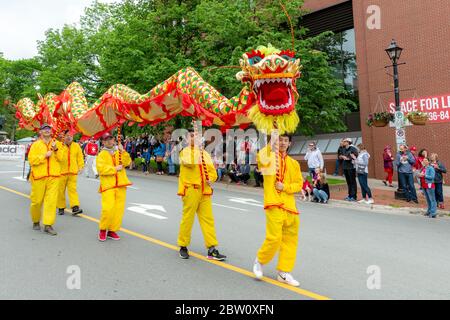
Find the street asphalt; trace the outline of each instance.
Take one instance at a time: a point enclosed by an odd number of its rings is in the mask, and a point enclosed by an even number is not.
[[[153,175],[146,177],[129,176],[134,184],[127,192],[127,202],[121,241],[100,243],[97,239],[98,225],[94,220],[99,219],[100,207],[99,181],[80,176],[78,189],[84,217],[58,216],[55,228],[58,234],[55,238],[33,230],[29,214],[29,183],[22,180],[22,163],[0,161],[0,256],[0,299],[208,299],[284,300],[329,298],[334,299],[450,299],[450,219],[428,219],[418,215],[395,215],[317,204],[298,202],[301,218],[297,263],[293,274],[300,282],[300,290],[280,285],[271,279],[276,278],[276,259],[264,268],[266,279],[258,282],[251,275],[253,261],[265,235],[265,219],[261,194],[244,190],[216,188],[213,198],[215,220],[220,252],[228,256],[226,263],[211,263],[204,258],[206,251],[198,221],[194,225],[190,249],[193,255],[188,261],[178,258],[176,243],[182,207],[181,199],[177,195],[177,180]],[[80,271],[80,289],[68,289],[67,282],[71,280],[73,267]],[[370,283],[380,284],[375,289]]]

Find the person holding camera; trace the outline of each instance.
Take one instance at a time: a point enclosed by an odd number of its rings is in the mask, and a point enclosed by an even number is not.
[[[417,195],[414,184],[413,167],[415,165],[416,161],[414,157],[406,145],[400,145],[399,150],[396,156],[395,165],[397,169],[399,176],[399,183],[400,189],[404,189],[406,196],[407,202],[412,202],[418,203]]]
[[[322,172],[324,167],[324,162],[323,157],[320,150],[317,147],[315,142],[311,142],[308,147],[308,150],[305,156],[305,160],[307,161],[308,169],[310,175],[313,180],[315,176],[315,172],[316,168],[320,168]]]
[[[348,188],[348,196],[344,199],[347,201],[357,201],[357,191],[356,172],[355,163],[358,156],[358,151],[352,144],[352,138],[347,138],[343,140],[344,149],[343,153],[340,157],[343,161],[343,169],[347,184]]]

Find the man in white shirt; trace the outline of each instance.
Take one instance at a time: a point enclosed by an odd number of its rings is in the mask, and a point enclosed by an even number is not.
[[[307,161],[308,169],[311,178],[314,178],[316,168],[320,168],[322,172],[324,167],[324,162],[323,157],[320,150],[316,147],[316,143],[315,142],[311,142],[310,144],[309,142],[308,150],[305,156],[305,160]]]

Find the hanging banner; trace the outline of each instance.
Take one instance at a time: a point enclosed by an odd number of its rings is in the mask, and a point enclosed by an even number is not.
[[[22,145],[0,145],[0,160],[23,160],[25,155],[25,150],[26,146]]]
[[[413,111],[425,112],[428,113],[429,123],[435,123],[450,122],[450,94],[446,94],[448,95],[435,96],[420,98],[414,98],[402,100],[400,103],[401,111],[406,114]],[[395,113],[395,102],[389,102],[389,110],[391,113]]]

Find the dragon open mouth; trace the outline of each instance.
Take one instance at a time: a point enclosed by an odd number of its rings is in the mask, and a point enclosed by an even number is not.
[[[292,89],[292,78],[264,78],[255,80],[254,85],[254,89],[257,95],[258,101],[261,111],[266,114],[275,115],[285,114],[291,112],[294,108]]]

